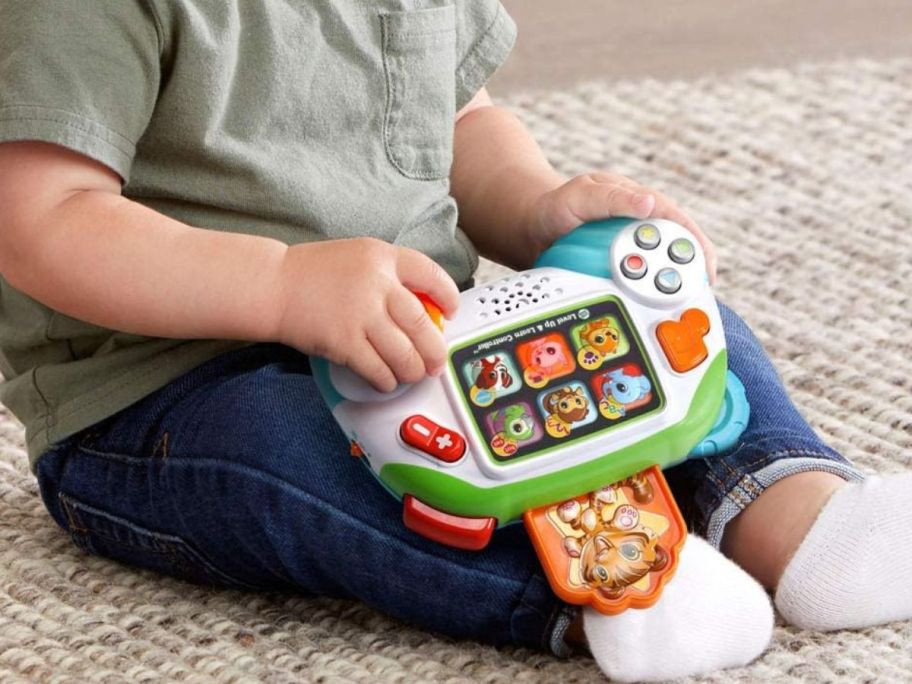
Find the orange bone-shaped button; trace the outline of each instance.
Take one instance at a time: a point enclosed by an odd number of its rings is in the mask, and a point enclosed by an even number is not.
[[[692,308],[685,311],[681,316],[680,321],[664,321],[657,326],[656,335],[673,369],[681,373],[689,371],[696,367],[707,358],[708,352],[703,338],[710,331],[710,322],[706,313],[698,309]]]

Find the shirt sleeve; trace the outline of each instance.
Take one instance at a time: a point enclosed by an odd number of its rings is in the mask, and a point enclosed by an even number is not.
[[[458,31],[456,83],[456,99],[457,111],[468,103],[506,59],[513,47],[517,32],[515,23],[498,0],[463,0],[460,18],[462,25]]]
[[[140,0],[4,0],[0,6],[0,142],[32,140],[58,144],[88,156],[110,167],[127,181],[135,152],[136,144],[146,128],[154,108],[160,81],[160,28],[150,7]]]

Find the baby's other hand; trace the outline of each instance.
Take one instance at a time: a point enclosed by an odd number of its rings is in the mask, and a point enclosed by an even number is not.
[[[624,176],[608,172],[594,172],[578,176],[539,197],[533,208],[533,226],[546,247],[559,237],[585,222],[619,216],[641,219],[650,218],[663,218],[677,222],[692,232],[702,247],[706,256],[707,269],[711,282],[716,282],[716,255],[714,245],[692,218],[679,208],[675,202],[659,191],[642,185]]]
[[[433,260],[414,250],[396,246],[372,238],[358,238],[295,245],[288,248],[279,280],[281,306],[274,337],[277,341],[348,367],[363,377],[377,390],[390,392],[400,383],[415,383],[429,374],[441,373],[446,363],[446,348],[443,336],[415,294],[420,291],[431,298],[448,318],[454,314],[459,302],[458,288],[448,274]]]

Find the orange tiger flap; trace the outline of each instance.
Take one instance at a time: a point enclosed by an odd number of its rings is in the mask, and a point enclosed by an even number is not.
[[[657,601],[665,584],[673,576],[686,535],[686,527],[660,468],[653,467],[618,483],[560,503],[525,511],[524,522],[553,590],[564,601],[574,604],[590,604],[601,613],[613,615],[630,608],[647,608]]]

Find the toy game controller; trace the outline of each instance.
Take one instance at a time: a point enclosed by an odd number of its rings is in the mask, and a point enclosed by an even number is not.
[[[436,310],[448,347],[447,372],[383,394],[348,369],[314,358],[314,376],[339,425],[351,441],[353,451],[403,504],[405,526],[431,539],[464,549],[483,549],[496,527],[523,519],[555,591],[568,602],[590,603],[607,614],[653,604],[673,571],[687,530],[659,469],[678,464],[692,454],[704,457],[734,444],[747,422],[748,409],[740,383],[729,371],[720,314],[707,280],[704,255],[690,232],[669,220],[612,219],[583,225],[556,242],[531,269],[464,292],[455,318],[443,325]]]

